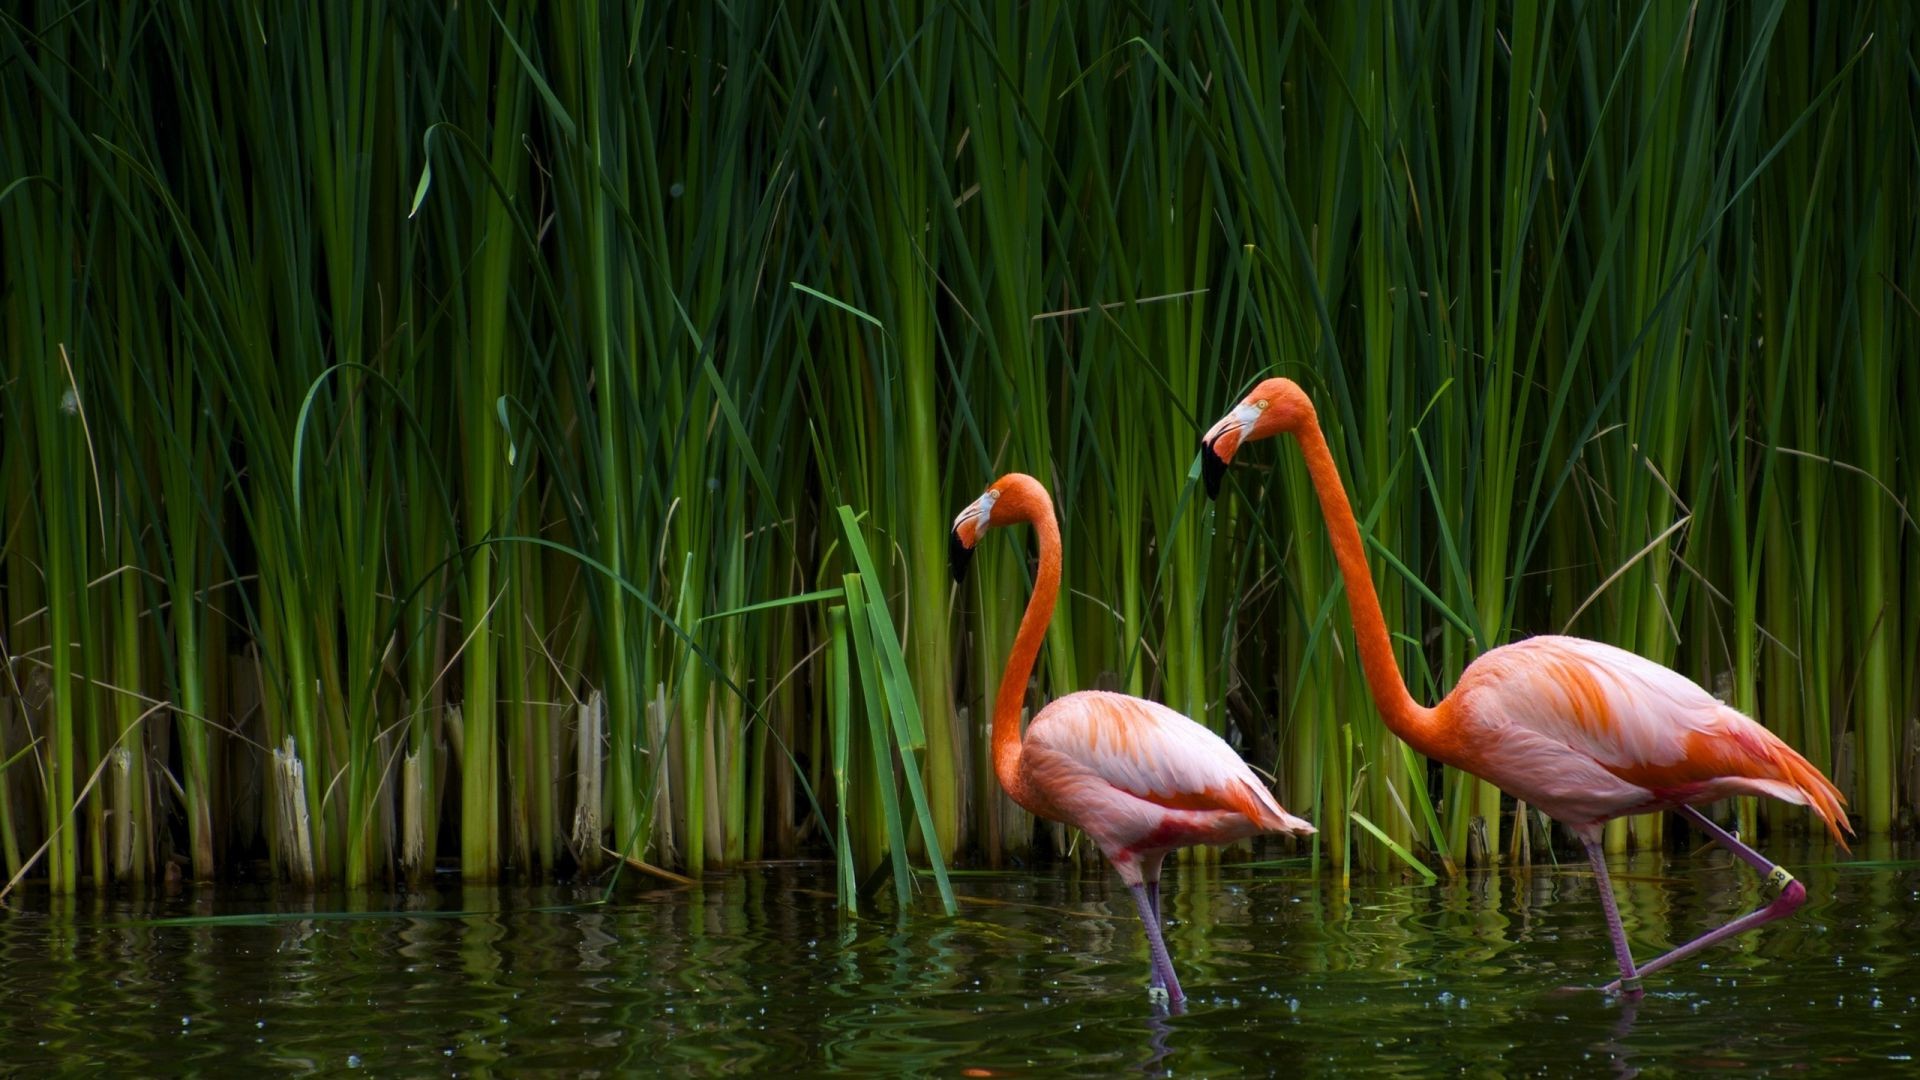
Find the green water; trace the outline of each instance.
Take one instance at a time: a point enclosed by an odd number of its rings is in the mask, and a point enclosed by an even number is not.
[[[607,905],[572,911],[535,910],[599,899],[600,888],[452,888],[432,894],[290,897],[226,888],[164,898],[55,901],[28,892],[0,917],[0,1071],[111,1069],[141,1073],[367,1069],[382,1074],[554,1071],[1035,1075],[1170,1072],[1604,1075],[1911,1070],[1919,1039],[1920,863],[1835,859],[1832,851],[1779,849],[1813,894],[1799,915],[1659,975],[1637,1005],[1555,988],[1605,978],[1612,964],[1591,877],[1574,869],[1477,875],[1452,885],[1336,881],[1284,863],[1170,873],[1170,946],[1191,999],[1185,1015],[1162,1017],[1147,1003],[1145,948],[1128,893],[1107,876],[1065,867],[957,878],[961,915],[841,920],[825,865],[759,866],[716,877],[696,890],[625,877]],[[1691,859],[1642,856],[1615,864],[1623,915],[1643,956],[1761,904],[1754,878],[1715,852]],[[320,913],[281,921],[130,926],[140,920],[263,912]],[[351,909],[413,913],[328,917]]]

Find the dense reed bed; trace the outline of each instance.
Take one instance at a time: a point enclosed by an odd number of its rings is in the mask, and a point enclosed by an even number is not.
[[[886,3],[314,5],[84,4],[44,0],[0,16],[0,853],[7,878],[46,874],[54,888],[252,871],[349,884],[454,866],[473,879],[599,869],[618,856],[680,870],[832,850],[848,896],[922,881],[908,869],[1071,849],[1000,796],[986,762],[986,709],[1028,588],[1020,544],[992,545],[964,590],[943,577],[948,519],[1003,470],[1043,477],[1062,509],[1068,586],[1030,701],[1097,685],[1158,697],[1228,736],[1321,831],[1310,853],[1335,868],[1455,868],[1544,858],[1545,822],[1471,778],[1430,767],[1385,732],[1366,698],[1322,524],[1296,455],[1252,454],[1217,505],[1196,495],[1196,436],[1259,373],[1288,373],[1313,391],[1374,542],[1385,607],[1416,685],[1435,697],[1479,650],[1532,633],[1571,630],[1669,662],[1762,719],[1839,780],[1867,834],[1906,829],[1920,794],[1920,329],[1916,15],[1903,3]],[[1652,819],[1616,822],[1611,844],[1661,843]],[[1767,828],[1802,830],[1805,814],[1770,806]]]

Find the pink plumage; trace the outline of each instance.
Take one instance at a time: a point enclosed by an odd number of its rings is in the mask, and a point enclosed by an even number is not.
[[[1582,833],[1591,833],[1610,818],[1714,801],[1736,795],[1767,796],[1812,807],[1844,848],[1845,813],[1839,791],[1798,753],[1756,722],[1720,702],[1687,677],[1630,652],[1599,642],[1572,637],[1540,636],[1492,650],[1473,662],[1443,706],[1459,733],[1438,756],[1491,781]]]
[[[1031,794],[1038,815],[1076,825],[1098,844],[1128,885],[1142,882],[1143,865],[1157,865],[1167,851],[1197,844],[1221,844],[1267,832],[1302,835],[1313,833],[1312,825],[1285,812],[1252,769],[1216,734],[1162,704],[1122,694],[1090,691],[1067,695],[1049,704],[1028,726],[1020,760],[1022,787]]]

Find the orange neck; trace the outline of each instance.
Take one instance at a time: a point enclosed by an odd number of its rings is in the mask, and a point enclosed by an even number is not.
[[[1401,675],[1374,585],[1358,525],[1336,465],[1317,420],[1309,418],[1296,433],[1328,527],[1332,547],[1344,579],[1359,652],[1371,695],[1388,728],[1418,751],[1431,754],[1435,747],[1433,727],[1435,713],[1414,701]]]
[[[1024,806],[1024,781],[1018,768],[1022,749],[1021,715],[1026,689],[1057,600],[1061,575],[1061,546],[1059,528],[1048,500],[1030,518],[1039,539],[1039,564],[1033,593],[1022,619],[996,695],[991,736],[993,761],[996,775],[1003,788]]]

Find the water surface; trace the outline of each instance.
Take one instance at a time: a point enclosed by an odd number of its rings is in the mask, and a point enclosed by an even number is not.
[[[1556,988],[1609,978],[1611,959],[1591,876],[1573,865],[1478,874],[1454,883],[1338,880],[1286,862],[1169,871],[1170,946],[1191,1001],[1184,1015],[1163,1016],[1145,998],[1146,952],[1129,894],[1108,875],[1064,866],[955,878],[961,913],[944,918],[929,895],[909,918],[842,919],[831,897],[830,866],[810,864],[752,866],[686,889],[626,876],[602,905],[599,885],[294,896],[225,886],[168,897],[55,900],[29,892],[0,914],[0,1068],[231,1073],[238,1069],[467,1073],[550,1069],[585,1075],[655,1070],[807,1073],[830,1070],[971,1075],[1292,1073],[1635,1075],[1912,1070],[1920,1001],[1920,862],[1849,860],[1825,848],[1777,849],[1812,892],[1799,915],[1655,976],[1638,1004]],[[1643,957],[1762,903],[1754,876],[1715,851],[1692,858],[1643,855],[1615,864],[1624,918]],[[152,920],[290,912],[293,918],[180,924]]]

